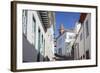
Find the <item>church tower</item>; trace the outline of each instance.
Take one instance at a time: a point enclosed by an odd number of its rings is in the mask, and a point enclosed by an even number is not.
[[[60,25],[59,34],[62,35],[63,34],[65,30],[64,29],[64,25],[62,24]]]

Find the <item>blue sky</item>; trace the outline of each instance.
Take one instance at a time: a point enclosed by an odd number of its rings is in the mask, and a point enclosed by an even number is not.
[[[65,25],[64,26],[64,28],[71,29],[75,27],[75,22],[79,20],[80,16],[80,13],[72,12],[55,12],[55,19],[56,25],[55,36],[58,36],[59,35],[59,31],[58,31],[60,27],[61,24]]]

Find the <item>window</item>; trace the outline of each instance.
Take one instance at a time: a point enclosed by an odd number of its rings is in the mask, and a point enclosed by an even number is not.
[[[43,34],[42,36],[42,45],[43,43]]]
[[[59,48],[58,52],[61,56],[62,54],[62,50],[63,49]]]
[[[88,37],[89,33],[89,28],[88,25],[89,27],[88,21],[87,19],[86,24],[86,39]]]
[[[42,32],[41,34],[41,39],[40,44],[41,42],[40,46],[41,44],[41,54],[44,55],[44,40]]]
[[[36,33],[36,21],[34,17],[34,14],[32,17],[32,37],[34,41],[33,40],[34,47],[35,45]]]
[[[34,27],[34,32],[36,32],[36,21],[34,17],[34,15],[33,15]]]
[[[32,25],[32,32],[35,33],[36,29],[36,21],[34,17],[34,14],[32,17],[33,22]]]
[[[83,37],[82,36],[82,32],[80,35],[80,41],[81,41]]]
[[[39,28],[38,31],[38,51],[37,60],[39,63],[40,59],[40,46],[41,48],[40,41],[40,37],[41,39],[40,35],[41,33]]]
[[[83,59],[85,59],[85,55],[83,53]]]
[[[82,60],[82,55],[80,59]]]
[[[42,33],[42,37],[41,44],[43,50],[44,46],[44,40],[43,42],[44,38],[43,40],[43,35]]]
[[[23,31],[25,38],[27,35],[27,10],[23,10],[22,13],[22,19]]]
[[[90,59],[89,52],[89,50],[87,50],[86,53],[86,59]]]

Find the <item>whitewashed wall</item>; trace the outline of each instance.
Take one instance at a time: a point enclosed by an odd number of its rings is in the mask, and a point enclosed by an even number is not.
[[[46,38],[45,43],[45,56],[48,56],[50,60],[53,60],[54,54],[54,39],[53,41],[54,37],[54,33],[53,28],[54,28],[52,24],[51,23],[51,27],[47,29],[46,35],[45,38],[46,36],[45,40]]]
[[[91,25],[91,14],[88,14],[85,19],[83,23],[82,22],[82,26],[78,34],[77,39],[75,42],[75,43],[79,43],[79,58],[81,58],[82,57],[83,59],[83,55],[86,55],[86,51],[89,50],[89,54],[91,54],[91,44],[90,46],[91,42],[91,27],[90,29]],[[86,22],[88,20],[89,27],[88,25],[89,29],[89,35],[86,39],[86,24],[87,26]],[[82,33],[82,40],[80,40],[80,36]],[[76,49],[75,48],[75,53],[78,53],[76,51],[78,50]],[[78,58],[77,55],[77,54],[75,55],[76,57],[74,58]]]
[[[25,44],[23,45],[23,52],[24,54],[23,53],[25,61],[29,61],[29,62],[32,62],[33,61],[34,62],[34,61],[37,61],[37,55],[38,55],[38,53],[40,51],[40,60],[42,61],[44,56],[44,50],[45,48],[43,48],[44,44],[40,42],[40,45],[43,45],[40,47],[40,50],[39,50],[38,44],[39,42],[38,42],[38,29],[40,29],[40,37],[41,37],[40,40],[43,40],[41,39],[42,38],[41,35],[43,35],[43,38],[45,38],[45,32],[44,30],[43,27],[39,17],[37,11],[27,10],[27,35],[26,36],[27,36],[27,39],[23,39],[24,42],[23,43]],[[35,35],[34,32],[32,30],[34,30],[34,27],[32,26],[33,25],[33,16],[36,21],[36,24],[34,24],[34,25],[36,25],[36,32],[35,32]],[[28,59],[30,59],[28,60]],[[35,37],[35,38],[34,38]],[[26,42],[26,43],[25,42]]]
[[[90,58],[91,56],[91,24],[92,26],[91,19],[91,14],[88,14],[84,22],[84,26],[85,30],[84,28],[85,32],[85,35],[86,33],[86,24],[87,26],[86,21],[88,21],[88,27],[89,31],[89,35],[86,39],[86,35],[85,36],[85,53],[88,49],[89,50]]]
[[[73,41],[74,38],[70,39],[70,36],[75,37],[75,33],[71,32],[66,32],[60,36],[57,40],[57,45],[56,50],[58,51],[60,47],[62,50],[62,55],[67,55],[71,53],[71,45],[70,47],[65,45],[67,45],[67,43],[71,43],[69,42]],[[57,53],[58,53],[58,52],[57,51]]]
[[[83,57],[84,51],[85,53],[84,46],[84,31],[82,30],[84,30],[83,26],[82,26],[78,35],[79,41],[79,59],[82,55]],[[80,37],[82,33],[82,40],[80,40]],[[82,23],[82,25],[83,25],[83,24]]]

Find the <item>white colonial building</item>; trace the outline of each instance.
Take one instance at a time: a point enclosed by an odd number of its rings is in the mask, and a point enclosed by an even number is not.
[[[84,59],[90,59],[91,57],[91,51],[90,53],[91,49],[91,44],[90,46],[91,42],[91,14],[87,13],[89,14],[83,13],[81,13],[79,21],[76,23],[76,28],[75,26],[76,34],[76,38],[73,45],[74,45],[73,49],[74,47],[74,58],[75,60]]]
[[[56,40],[56,44],[55,53],[59,55],[66,56],[71,56],[71,51],[73,43],[73,42],[75,39],[75,33],[73,29],[64,29],[63,23],[60,28],[59,33],[60,34],[57,38]]]
[[[54,45],[53,47],[54,43],[52,42],[54,42],[53,38],[54,38],[53,34],[54,34],[53,30],[54,32],[55,20],[54,14],[53,12],[45,11],[39,11],[27,10],[23,10],[22,13],[22,20],[23,32],[22,36],[23,34],[23,62],[34,62],[48,60],[54,60],[52,59],[54,56]]]

